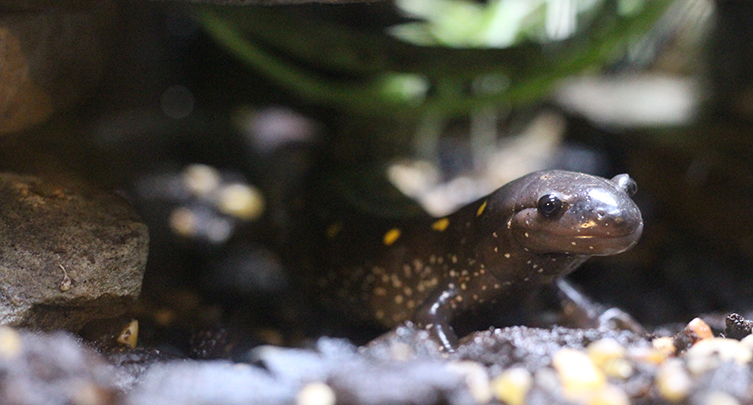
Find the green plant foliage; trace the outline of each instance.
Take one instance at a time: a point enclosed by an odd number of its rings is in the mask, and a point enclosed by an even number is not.
[[[445,116],[463,115],[490,105],[517,105],[531,102],[545,96],[559,79],[605,65],[624,53],[626,48],[654,25],[670,4],[670,0],[657,0],[630,7],[623,5],[626,1],[586,1],[591,6],[576,9],[578,28],[560,40],[546,39],[541,32],[543,3],[535,1],[523,13],[514,14],[511,0],[491,1],[485,5],[456,0],[440,0],[451,9],[446,16],[414,23],[403,28],[405,35],[395,36],[402,30],[395,26],[383,34],[363,31],[302,15],[289,8],[197,6],[194,10],[197,19],[214,39],[251,68],[273,80],[286,90],[308,101],[370,116],[409,116],[429,111]],[[509,20],[517,24],[514,30],[493,36],[478,33],[497,30]],[[478,91],[473,84],[484,78],[494,78],[493,82],[505,84]]]

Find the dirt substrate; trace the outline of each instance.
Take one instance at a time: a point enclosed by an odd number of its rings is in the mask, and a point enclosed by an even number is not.
[[[706,322],[696,318],[674,336],[657,337],[653,334],[587,329],[509,327],[478,332],[463,339],[454,353],[445,353],[423,332],[407,324],[359,348],[342,339],[321,338],[308,348],[257,347],[248,351],[238,363],[227,360],[191,360],[158,350],[140,347],[96,350],[88,343],[67,333],[36,334],[6,327],[0,328],[0,404],[291,404],[310,405],[347,404],[474,404],[478,403],[535,404],[642,404],[665,403],[700,404],[744,404],[753,402],[751,363],[753,348],[750,323],[737,314],[727,316],[725,331],[715,335]]]

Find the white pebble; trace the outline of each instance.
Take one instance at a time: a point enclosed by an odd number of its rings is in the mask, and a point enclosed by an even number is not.
[[[686,354],[688,368],[692,373],[697,375],[709,370],[713,370],[726,361],[734,361],[740,364],[745,364],[750,362],[753,357],[753,352],[739,341],[734,339],[719,338],[703,339],[698,342],[689,349]]]
[[[469,361],[461,361],[461,362],[448,363],[447,368],[452,371],[463,376],[470,392],[476,401],[477,403],[484,404],[489,402],[492,398],[492,394],[488,375],[486,370],[480,363]]]
[[[734,397],[727,393],[720,391],[714,391],[705,395],[702,404],[705,405],[740,405],[740,402]]]
[[[684,399],[688,394],[691,387],[691,381],[690,377],[684,368],[681,359],[672,358],[665,361],[658,369],[656,375],[656,386],[661,396],[671,402],[678,402]]]
[[[327,384],[320,382],[314,382],[306,385],[300,390],[296,397],[296,405],[334,405],[336,402],[336,397],[334,392]]]

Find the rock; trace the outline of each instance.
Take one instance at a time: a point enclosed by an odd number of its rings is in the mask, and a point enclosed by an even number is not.
[[[0,84],[0,134],[20,131],[42,122],[55,112],[68,108],[90,93],[98,83],[104,72],[108,46],[105,42],[113,27],[115,9],[111,1],[91,2],[76,1],[54,2],[49,0],[26,2],[0,0],[0,10],[17,12],[0,13]]]
[[[216,404],[228,405],[239,404],[262,404],[269,405],[294,403],[295,391],[288,385],[278,380],[262,369],[253,366],[222,361],[177,361],[153,365],[144,375],[128,397],[127,403],[131,405]]]
[[[45,335],[17,331],[7,326],[0,326],[0,403],[7,404],[43,405],[84,404],[120,404],[117,390],[113,383],[115,372],[92,351],[82,346],[75,338],[63,332]]]
[[[122,314],[139,295],[148,252],[148,231],[132,208],[123,200],[112,194],[92,191],[76,192],[31,176],[24,176],[0,173],[0,284],[0,324],[27,327],[39,330],[67,329],[75,332],[92,319],[109,318]]]

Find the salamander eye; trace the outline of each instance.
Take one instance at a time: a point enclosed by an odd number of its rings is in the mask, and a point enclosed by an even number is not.
[[[539,199],[537,208],[540,214],[545,217],[550,218],[556,216],[560,211],[562,207],[562,202],[559,198],[554,195],[550,194],[546,194]]]

